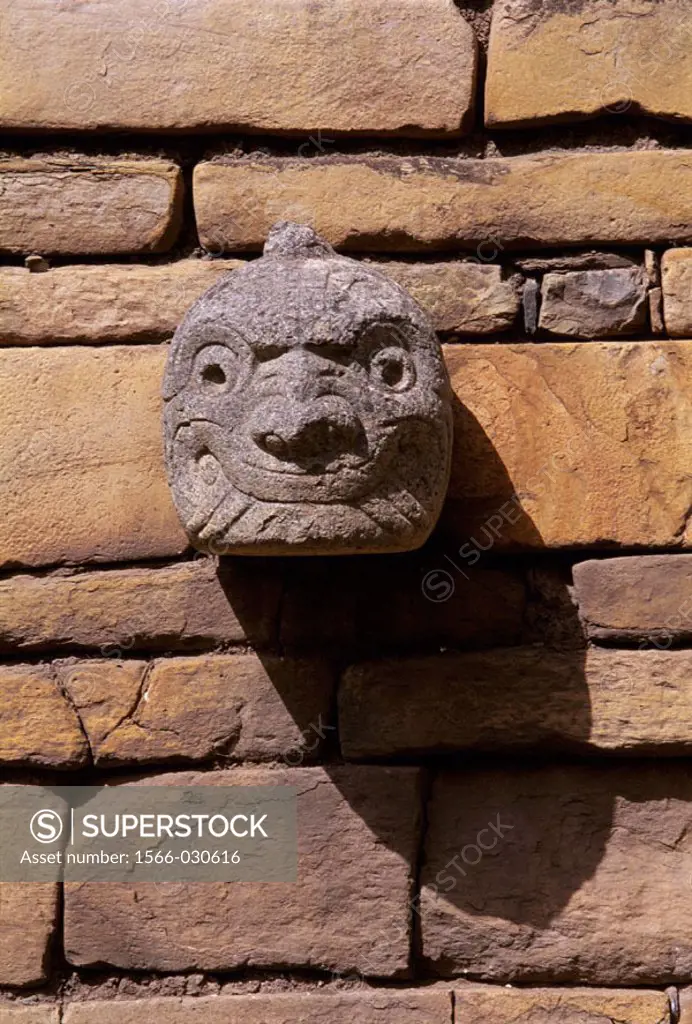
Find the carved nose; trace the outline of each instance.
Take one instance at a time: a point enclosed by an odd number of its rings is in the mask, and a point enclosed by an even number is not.
[[[317,405],[299,410],[286,410],[281,413],[277,412],[262,426],[252,432],[253,439],[260,448],[277,459],[305,466],[309,464],[325,465],[340,455],[356,449],[362,427],[357,417],[347,409],[340,407],[326,407]]]

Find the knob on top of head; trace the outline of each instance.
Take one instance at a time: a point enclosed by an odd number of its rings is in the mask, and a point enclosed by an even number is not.
[[[263,256],[298,257],[336,257],[335,249],[309,226],[287,221],[280,221],[273,226],[268,235],[263,251]]]

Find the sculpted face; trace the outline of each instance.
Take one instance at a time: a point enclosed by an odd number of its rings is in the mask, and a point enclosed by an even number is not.
[[[338,554],[409,550],[423,544],[437,520],[447,486],[451,453],[451,418],[449,385],[438,342],[427,317],[402,288],[368,265],[339,256],[309,228],[280,223],[271,232],[262,258],[224,277],[194,304],[174,336],[164,380],[166,462],[176,507],[194,546],[220,554]]]

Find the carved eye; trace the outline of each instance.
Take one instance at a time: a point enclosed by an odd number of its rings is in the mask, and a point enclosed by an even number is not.
[[[405,349],[394,346],[387,346],[376,351],[371,359],[369,368],[371,377],[376,383],[393,391],[399,392],[407,390],[415,383],[416,376],[414,363],[410,355]]]
[[[238,359],[234,352],[224,345],[210,345],[200,350],[197,354],[195,361],[195,376],[201,387],[208,393],[222,392],[233,386],[236,382],[238,374]]]

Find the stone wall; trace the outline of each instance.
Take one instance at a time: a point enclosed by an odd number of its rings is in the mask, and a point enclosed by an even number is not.
[[[297,786],[301,832],[299,883],[154,886],[0,884],[0,1024],[222,1024],[450,1024],[678,1024],[692,1023],[692,532],[692,14],[688,0],[67,0],[5,0],[0,13],[0,759],[2,781],[93,784],[134,775],[166,783],[211,772]],[[160,385],[168,340],[188,305],[218,278],[256,256],[271,225],[280,218],[308,222],[340,249],[381,267],[428,309],[439,331],[456,396],[454,470],[442,521],[425,548],[409,555],[336,559],[214,559],[191,552],[172,505],[162,458]]]

